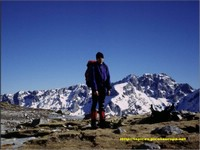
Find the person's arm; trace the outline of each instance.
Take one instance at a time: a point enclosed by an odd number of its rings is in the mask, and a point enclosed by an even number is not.
[[[94,94],[98,95],[98,90],[96,80],[95,71],[95,67],[93,66],[90,71],[91,71],[90,76],[91,74],[90,80],[91,78],[91,84],[92,92],[94,92]]]
[[[106,87],[109,92],[111,89],[111,84],[110,77],[110,73],[108,67],[106,65],[107,70],[107,74]]]

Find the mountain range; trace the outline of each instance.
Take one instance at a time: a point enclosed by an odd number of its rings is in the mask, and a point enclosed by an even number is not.
[[[173,79],[165,73],[154,74],[147,73],[141,76],[137,76],[133,74],[129,75],[123,79],[112,84],[111,95],[106,97],[105,102],[105,108],[107,116],[120,116],[126,114],[144,114],[150,112],[150,107],[152,104],[155,110],[161,111],[167,106],[175,104],[177,110],[185,110],[195,112],[199,112],[199,89],[193,89],[189,84],[185,83],[178,83]],[[78,84],[80,85],[75,85],[64,88],[47,90],[21,91],[14,94],[7,94],[1,95],[1,101],[6,101],[12,104],[19,105],[24,107],[37,108],[59,110],[66,112],[70,115],[81,116],[90,113],[91,103],[92,105],[91,91],[92,90],[83,84]]]

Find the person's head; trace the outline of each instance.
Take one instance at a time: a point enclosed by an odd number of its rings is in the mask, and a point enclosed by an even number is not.
[[[96,59],[99,64],[102,64],[104,61],[104,57],[103,53],[99,52],[96,54]]]

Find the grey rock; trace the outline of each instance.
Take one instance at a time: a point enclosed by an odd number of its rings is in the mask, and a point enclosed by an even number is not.
[[[160,149],[162,148],[158,145],[154,143],[145,143],[137,147],[137,149]]]
[[[39,119],[34,119],[31,124],[32,127],[34,127],[38,125],[39,125],[40,121],[40,117]]]
[[[29,115],[26,113],[24,113],[24,117],[27,117]]]
[[[81,127],[81,130],[84,130],[91,129],[91,124],[90,123]]]
[[[184,128],[182,129],[188,132],[189,133],[195,133],[193,132],[199,133],[199,124],[196,124],[196,126],[187,126]]]
[[[179,114],[175,114],[177,115],[173,115],[173,120],[182,120],[184,118]]]
[[[23,129],[24,128],[23,125],[20,124],[15,127],[18,129]]]
[[[45,124],[49,122],[49,119],[41,118],[40,119],[39,125],[40,124]]]
[[[63,114],[62,110],[58,110],[58,111],[55,112],[62,115],[63,115]]]
[[[181,134],[182,132],[183,131],[179,128],[175,126],[169,126],[171,125],[160,128],[156,128],[155,130],[151,131],[151,134],[159,134],[164,135],[177,134]]]
[[[75,128],[71,125],[68,125],[67,128],[69,129],[73,129]]]
[[[113,132],[117,134],[121,134],[125,132],[126,132],[126,130],[119,127],[120,128],[118,128]]]

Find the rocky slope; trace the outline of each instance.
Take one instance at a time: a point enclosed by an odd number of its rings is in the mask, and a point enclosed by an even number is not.
[[[149,115],[129,115],[121,117],[117,117],[117,116],[106,119],[106,128],[103,129],[99,128],[95,130],[90,129],[90,119],[84,119],[68,118],[67,115],[60,112],[56,112],[48,110],[43,110],[20,107],[15,105],[11,105],[8,103],[4,103],[0,103],[2,113],[1,117],[6,121],[0,125],[12,125],[12,127],[5,130],[1,130],[1,149],[64,149],[116,149],[199,149],[199,113],[181,112],[186,116],[190,114],[194,117],[182,118],[176,121],[172,120],[161,122],[155,122],[155,118],[153,118]]]

